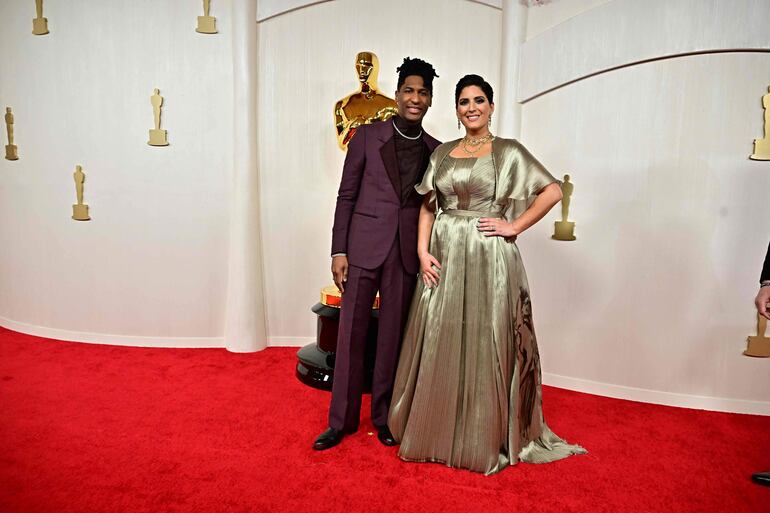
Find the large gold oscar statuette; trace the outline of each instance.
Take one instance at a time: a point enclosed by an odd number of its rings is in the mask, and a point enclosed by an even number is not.
[[[77,165],[73,177],[75,184],[77,200],[77,204],[73,205],[73,212],[72,219],[79,221],[87,221],[91,219],[89,215],[89,206],[83,203],[83,197],[85,176],[80,165]]]
[[[758,322],[757,323],[757,336],[748,336],[748,346],[743,354],[747,356],[758,357],[770,357],[770,337],[765,336],[767,325],[767,319],[757,313]],[[768,308],[770,308],[770,304],[768,304]]]
[[[770,160],[770,87],[768,87],[768,93],[762,97],[762,102],[764,110],[764,137],[761,139],[754,139],[754,153],[749,157],[753,160],[759,160],[766,161]]]
[[[49,33],[47,24],[48,22],[47,18],[43,17],[43,0],[35,0],[36,8],[36,18],[33,19],[33,28],[32,33],[35,35],[44,35]]]
[[[11,107],[6,107],[5,120],[8,143],[5,147],[5,158],[8,160],[18,160],[18,149],[14,142],[14,118]]]
[[[149,139],[148,144],[152,146],[166,146],[169,144],[167,138],[167,130],[160,130],[161,118],[161,108],[163,104],[163,98],[159,93],[159,89],[155,88],[153,94],[150,98],[153,109],[154,123],[155,128],[149,130]]]
[[[397,113],[397,104],[394,100],[380,93],[377,88],[377,80],[379,69],[378,57],[373,52],[361,52],[357,54],[355,66],[360,84],[358,91],[347,96],[336,103],[334,109],[335,124],[338,142],[341,149],[345,151],[350,140],[359,126],[381,120],[386,120]]]
[[[216,18],[209,15],[210,11],[210,0],[203,0],[204,16],[198,16],[197,19],[198,24],[197,25],[196,32],[206,34],[213,34],[217,33],[216,24]]]
[[[566,173],[564,176],[564,180],[561,186],[563,197],[561,201],[562,221],[555,221],[555,231],[552,238],[556,240],[567,241],[572,241],[576,240],[574,233],[575,223],[568,221],[569,209],[571,197],[575,186],[570,181],[570,176]]]

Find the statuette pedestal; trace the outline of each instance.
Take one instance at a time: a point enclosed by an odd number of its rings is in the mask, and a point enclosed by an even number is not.
[[[32,33],[35,35],[44,35],[49,33],[47,22],[48,22],[47,18],[33,18],[33,28]]]
[[[89,206],[84,204],[77,204],[73,205],[73,212],[72,219],[79,221],[87,221],[91,219],[89,215]]]
[[[770,338],[754,336],[748,336],[748,346],[743,354],[747,356],[758,357],[770,357]]]
[[[565,221],[555,221],[555,230],[552,238],[556,240],[569,241],[573,241],[577,239],[574,234],[575,222]]]
[[[216,22],[216,18],[211,16],[198,16],[197,19],[198,24],[197,25],[196,32],[206,34],[213,34],[217,33]]]
[[[154,146],[165,146],[169,145],[167,138],[167,131],[160,129],[149,129],[149,139],[148,144]]]
[[[10,144],[12,145],[6,145],[5,148],[5,158],[8,160],[18,160],[18,149],[16,145]]]

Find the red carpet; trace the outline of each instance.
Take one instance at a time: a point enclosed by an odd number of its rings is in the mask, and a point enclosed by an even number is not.
[[[302,385],[293,377],[295,348],[273,348],[255,354],[235,354],[220,350],[145,349],[68,343],[22,335],[0,328],[0,513],[58,512],[292,512],[593,512],[770,512],[770,488],[750,483],[751,472],[770,469],[770,417],[715,413],[642,404],[548,388],[544,390],[545,412],[551,426],[561,436],[585,446],[591,453],[546,465],[519,464],[489,478],[435,464],[407,464],[396,458],[396,449],[383,447],[372,434],[368,414],[361,430],[334,449],[321,453],[310,450],[313,438],[325,427],[328,394]]]

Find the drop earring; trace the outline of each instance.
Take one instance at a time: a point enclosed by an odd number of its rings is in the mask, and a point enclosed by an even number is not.
[[[488,122],[488,127],[491,127],[492,119],[492,115],[490,114]]]
[[[461,128],[461,123],[459,117],[457,121],[457,127],[459,131]]]

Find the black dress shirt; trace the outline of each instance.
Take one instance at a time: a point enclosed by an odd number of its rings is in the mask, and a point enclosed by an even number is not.
[[[410,124],[396,115],[393,119],[396,126],[403,134],[409,137],[417,137],[416,139],[410,139],[403,137],[397,132],[394,135],[395,147],[399,169],[401,185],[401,192],[402,202],[406,200],[414,190],[417,179],[421,173],[421,167],[423,163],[423,153],[425,150],[425,145],[421,137],[418,137],[422,133],[422,128],[420,124]]]

